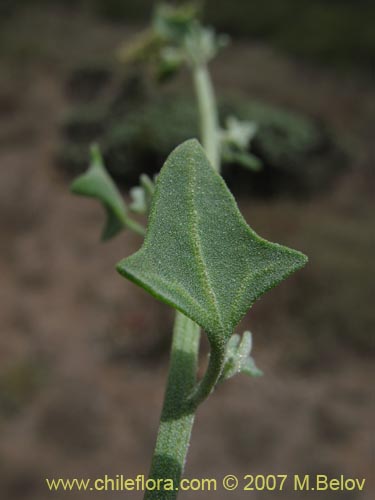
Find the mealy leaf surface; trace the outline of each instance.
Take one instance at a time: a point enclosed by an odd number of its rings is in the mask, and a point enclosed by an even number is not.
[[[241,214],[233,197],[221,176],[213,170],[202,147],[196,140],[188,140],[175,149],[168,158],[158,177],[145,240],[141,249],[118,264],[117,269],[124,276],[144,288],[157,298],[179,310],[201,326],[208,334],[210,341],[227,341],[241,319],[255,301],[264,293],[292,273],[305,265],[307,258],[302,253],[265,240],[257,235],[248,225]]]

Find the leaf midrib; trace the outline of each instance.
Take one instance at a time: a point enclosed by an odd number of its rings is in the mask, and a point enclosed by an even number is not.
[[[191,235],[191,241],[194,254],[197,261],[197,267],[199,276],[201,280],[206,297],[208,301],[213,309],[219,324],[219,328],[224,332],[224,324],[215,292],[212,285],[204,255],[198,225],[199,224],[198,215],[196,208],[195,185],[196,187],[196,166],[191,154],[189,154],[188,163],[191,166],[188,169],[188,201],[190,205],[190,210],[188,210],[191,220],[189,235]],[[218,332],[210,332],[214,334]]]

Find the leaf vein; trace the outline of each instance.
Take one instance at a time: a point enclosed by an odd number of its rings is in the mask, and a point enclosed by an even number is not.
[[[198,215],[195,206],[195,201],[194,197],[196,180],[196,168],[192,158],[190,156],[188,164],[192,166],[188,170],[188,180],[189,184],[188,193],[188,199],[190,206],[189,212],[191,221],[191,240],[194,254],[197,261],[197,267],[202,284],[208,300],[215,313],[221,329],[224,329],[224,325],[216,295],[212,285],[210,277],[208,272],[208,268],[204,257],[201,240],[198,227]]]

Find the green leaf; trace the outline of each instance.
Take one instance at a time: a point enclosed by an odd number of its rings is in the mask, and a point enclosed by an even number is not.
[[[151,204],[152,198],[154,194],[155,190],[155,181],[157,176],[155,174],[154,178],[154,182],[147,174],[141,174],[140,179],[140,184],[143,188],[145,192],[145,196],[146,198],[147,204]]]
[[[142,174],[140,177],[140,185],[135,187],[130,190],[130,194],[132,201],[129,206],[130,210],[136,213],[141,214],[145,214],[149,213],[151,206],[152,199],[154,192],[155,188],[155,184],[148,175]]]
[[[161,4],[156,7],[153,19],[153,26],[154,30],[161,38],[171,42],[177,43],[183,39],[186,34],[190,31],[191,25],[195,20],[199,11],[196,6],[192,4],[187,4],[180,6],[175,6],[168,4]]]
[[[200,23],[196,22],[191,25],[190,31],[186,35],[183,41],[183,48],[190,63],[194,65],[206,64],[215,57],[218,51],[229,44],[229,37],[225,35],[217,35],[213,29],[203,27]]]
[[[125,204],[120,194],[113,181],[107,172],[104,166],[102,157],[98,146],[94,145],[91,149],[91,159],[90,166],[87,172],[75,179],[71,186],[71,191],[76,194],[98,199],[102,203],[107,215],[106,223],[102,233],[102,239],[106,240],[114,236],[126,226],[127,218]]]
[[[264,373],[258,369],[252,356],[250,356],[252,349],[253,342],[252,339],[252,335],[250,331],[245,331],[242,336],[241,342],[239,344],[236,352],[233,358],[236,371],[232,373],[232,376],[238,373],[243,373],[255,377],[261,376]]]
[[[243,151],[227,149],[222,152],[223,161],[225,162],[238,164],[247,169],[252,171],[257,172],[262,169],[262,162],[255,156],[250,153]]]
[[[252,333],[246,330],[243,334],[242,338],[237,334],[232,335],[227,344],[224,366],[220,379],[221,383],[239,373],[243,373],[254,377],[262,375],[262,371],[258,369],[253,358],[250,355],[252,348]]]
[[[212,168],[203,149],[196,140],[188,140],[175,149],[168,158],[158,177],[145,240],[141,249],[118,264],[117,268],[120,273],[145,289],[157,298],[179,310],[206,330],[212,345],[226,343],[234,329],[249,308],[260,296],[306,263],[307,259],[302,253],[262,239],[247,225],[223,180]]]
[[[256,365],[254,359],[250,356],[245,360],[241,366],[240,373],[245,374],[252,377],[258,377],[263,375],[263,373]]]
[[[233,116],[229,116],[226,120],[226,128],[221,130],[220,131],[220,137],[222,142],[232,144],[237,148],[241,150],[247,150],[250,143],[257,133],[258,127],[255,122],[250,121],[246,120],[239,120]]]
[[[245,121],[238,120],[236,117],[231,116],[226,119],[226,128],[221,130],[220,131],[221,154],[224,162],[235,163],[253,171],[258,171],[261,169],[262,165],[260,160],[252,154],[248,152],[249,146],[257,132],[258,128],[255,122]]]
[[[130,191],[130,194],[132,201],[128,208],[134,212],[140,214],[144,214],[147,212],[147,208],[144,188],[140,186],[135,186],[137,187],[133,187]]]

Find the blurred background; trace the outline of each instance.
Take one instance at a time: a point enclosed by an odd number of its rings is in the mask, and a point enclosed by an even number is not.
[[[183,71],[175,78],[162,83],[143,65],[123,66],[116,57],[119,48],[146,27],[152,14],[152,1],[90,0],[0,0],[0,202],[1,256],[0,322],[0,488],[3,499],[80,498],[121,498],[125,493],[48,493],[44,477],[93,477],[147,474],[158,425],[166,376],[173,312],[115,273],[114,264],[140,247],[140,238],[128,232],[103,245],[98,239],[104,216],[97,203],[74,197],[68,192],[72,177],[87,167],[89,142],[99,140],[109,168],[126,195],[142,172],[157,173],[170,149],[186,138],[197,135],[197,118],[189,72]],[[254,357],[265,375],[255,380],[240,376],[222,386],[198,412],[185,476],[221,478],[224,474],[321,474],[367,478],[365,492],[327,493],[253,492],[252,498],[370,499],[374,497],[373,469],[374,291],[374,253],[375,3],[363,0],[288,0],[238,1],[206,0],[203,10],[205,22],[230,35],[232,43],[214,60],[211,69],[219,98],[221,121],[232,112],[259,125],[251,151],[262,160],[263,169],[256,174],[235,165],[225,165],[224,175],[250,225],[263,237],[301,250],[311,258],[307,267],[269,293],[251,309],[238,331],[249,328],[254,334]],[[180,498],[225,498],[225,492],[180,494]],[[246,498],[239,489],[230,498]],[[128,493],[129,498],[142,498],[142,493]]]

